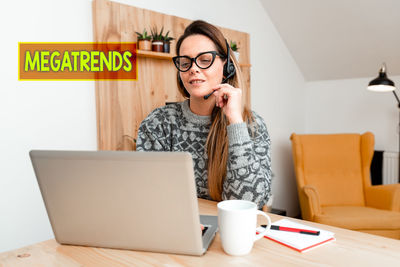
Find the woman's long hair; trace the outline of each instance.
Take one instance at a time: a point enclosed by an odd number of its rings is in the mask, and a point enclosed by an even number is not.
[[[209,194],[213,200],[220,201],[222,200],[223,183],[226,177],[228,156],[228,146],[227,127],[229,122],[222,110],[218,107],[214,107],[211,117],[212,124],[206,142],[206,149],[208,157],[207,167],[208,177],[208,186]],[[176,54],[179,55],[179,51],[183,40],[189,36],[199,34],[208,37],[215,45],[217,49],[217,52],[227,57],[227,50],[226,41],[221,31],[216,27],[204,21],[198,20],[191,23],[185,30],[182,36],[178,39],[176,47]],[[237,61],[233,54],[232,50],[230,50],[230,58],[234,65],[237,73],[232,77],[228,79],[227,83],[234,87],[242,89],[242,92],[246,92],[245,84],[242,79],[241,72]],[[242,101],[242,114],[244,121],[248,123],[253,120],[252,114],[244,101]],[[179,91],[185,97],[189,99],[190,95],[184,87],[179,75],[179,71],[178,70],[177,80]]]

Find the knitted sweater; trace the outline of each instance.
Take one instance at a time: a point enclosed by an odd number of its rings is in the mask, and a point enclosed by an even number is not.
[[[190,111],[188,99],[184,102],[167,105],[156,109],[149,114],[142,122],[139,129],[136,147],[137,151],[181,151],[190,152],[193,159],[195,179],[198,197],[207,199],[211,199],[209,195],[207,183],[207,161],[208,157],[205,149],[205,145],[211,124],[211,116],[199,116]],[[260,209],[268,200],[270,196],[271,174],[270,139],[264,121],[260,116],[253,112],[255,123],[248,125],[244,123],[231,124],[227,126],[227,131],[229,146],[228,152],[227,173],[223,186],[222,199],[243,199],[255,202]]]

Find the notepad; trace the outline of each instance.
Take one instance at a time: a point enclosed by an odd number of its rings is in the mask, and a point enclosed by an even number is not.
[[[299,252],[305,252],[325,244],[335,241],[334,233],[329,231],[324,230],[312,227],[302,224],[286,219],[282,219],[273,223],[274,225],[311,230],[320,231],[320,235],[317,236],[284,231],[274,230],[269,230],[265,235],[265,237],[276,242],[293,249]],[[256,231],[261,232],[264,228],[260,227]]]

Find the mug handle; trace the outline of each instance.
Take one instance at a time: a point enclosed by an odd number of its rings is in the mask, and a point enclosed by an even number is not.
[[[267,219],[268,223],[268,224],[264,231],[261,232],[255,235],[255,237],[254,241],[256,241],[262,238],[267,231],[270,230],[271,226],[271,222],[270,218],[266,213],[259,210],[256,210],[256,214],[258,215],[262,215],[263,216]]]

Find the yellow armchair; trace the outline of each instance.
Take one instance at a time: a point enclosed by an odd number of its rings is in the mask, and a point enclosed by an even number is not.
[[[316,222],[393,238],[400,239],[400,184],[371,186],[370,167],[374,149],[374,135],[368,132],[363,134],[326,134],[302,135],[292,134],[291,138],[294,163],[301,211],[303,219]]]

